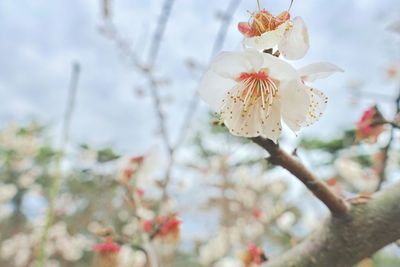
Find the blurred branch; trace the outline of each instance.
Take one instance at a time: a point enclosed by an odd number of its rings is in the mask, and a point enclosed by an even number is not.
[[[210,61],[214,57],[216,53],[220,51],[225,41],[226,36],[228,29],[230,25],[235,12],[239,6],[241,0],[231,0],[227,8],[222,15],[222,22],[214,42],[210,57]],[[199,98],[196,90],[189,103],[188,108],[185,114],[180,132],[177,143],[175,144],[175,148],[179,147],[185,139],[186,135],[198,106]]]
[[[112,3],[111,5],[112,0],[103,0],[102,3],[103,11],[102,9],[102,14],[104,19],[108,19],[111,18],[112,14]]]
[[[265,139],[261,137],[252,138],[253,142],[254,142],[269,152],[270,156],[268,159],[272,164],[281,166],[287,170],[300,180],[317,198],[325,204],[334,216],[339,216],[347,213],[349,209],[348,205],[345,200],[338,196],[332,191],[329,188],[325,183],[321,181],[304,166],[300,161],[283,150],[279,146],[269,139]]]
[[[174,3],[174,0],[165,0],[163,4],[162,10],[157,22],[156,30],[155,30],[150,46],[147,63],[151,69],[154,65],[158,56],[159,51],[160,49],[160,45],[162,41],[165,30],[171,13],[172,7]]]
[[[177,141],[173,147],[170,154],[171,158],[170,164],[168,165],[168,169],[166,178],[163,184],[163,201],[167,198],[168,185],[170,181],[170,174],[174,161],[174,156],[179,147],[181,146],[185,139],[193,117],[197,109],[198,103],[198,96],[196,91],[189,103],[188,109],[185,114],[180,132],[179,132]],[[227,8],[222,17],[222,23],[219,30],[212,49],[211,58],[220,50],[225,40],[226,35],[227,31],[232,19],[233,15],[238,7],[241,0],[232,0],[229,4]]]
[[[53,223],[55,214],[55,202],[58,194],[60,190],[61,181],[62,177],[62,165],[65,155],[65,151],[67,147],[69,139],[70,127],[73,111],[75,107],[75,101],[78,84],[79,77],[80,73],[80,67],[79,63],[74,63],[72,66],[72,72],[68,92],[67,103],[63,122],[62,123],[62,131],[60,151],[60,155],[56,156],[55,169],[55,173],[52,181],[50,187],[47,211],[45,224],[39,245],[39,249],[38,262],[37,266],[44,267],[46,263],[46,247],[48,240],[49,230]]]
[[[170,143],[166,126],[166,120],[163,113],[161,99],[158,91],[157,84],[153,79],[149,78],[151,95],[153,100],[154,107],[156,111],[158,117],[158,121],[165,146],[167,150],[169,159],[168,160],[165,176],[164,180],[162,184],[162,201],[164,201],[168,198],[167,189],[168,185],[170,181],[171,177],[172,168],[174,164],[174,149]],[[148,67],[150,71],[152,71],[158,55],[163,37],[166,27],[168,20],[169,20],[174,0],[165,0],[161,11],[153,38],[150,44],[149,54],[148,59]]]
[[[264,267],[286,267],[290,266],[303,267],[308,267],[312,266],[319,267],[331,266],[342,267],[353,266],[364,258],[369,257],[377,251],[387,245],[394,242],[400,238],[400,229],[399,225],[400,217],[400,182],[392,187],[377,193],[373,195],[370,201],[361,205],[353,205],[347,216],[331,218],[325,223],[313,234],[298,245],[281,255],[271,259]]]
[[[141,64],[135,52],[126,41],[121,38],[117,30],[109,17],[104,21],[105,23],[101,30],[104,35],[114,41],[120,50],[129,58],[131,62],[147,79],[154,109],[156,113],[158,125],[160,126],[161,137],[168,154],[168,160],[164,178],[161,184],[162,190],[162,201],[168,200],[168,188],[171,178],[171,174],[174,163],[174,157],[176,152],[183,142],[198,104],[198,99],[197,92],[194,94],[184,118],[182,126],[176,143],[173,146],[170,141],[166,125],[166,119],[162,107],[162,103],[158,88],[159,86],[158,82],[154,75],[154,64],[156,63],[163,38],[168,20],[175,0],[165,0],[157,24],[153,37],[149,46],[149,53],[145,64]],[[213,46],[211,57],[220,50],[226,37],[226,33],[232,19],[232,17],[241,0],[232,0],[228,6],[222,17],[222,23]]]
[[[383,156],[382,162],[379,173],[379,179],[380,177],[376,191],[379,191],[382,187],[383,184],[386,179],[386,170],[389,153],[391,147],[394,140],[395,132],[396,130],[399,126],[393,122],[394,123],[390,123],[392,126],[388,143],[387,144],[382,150]],[[400,89],[397,98],[396,97],[395,102],[396,110],[395,117],[399,115],[400,113]]]
[[[212,47],[211,59],[220,51],[225,41],[227,32],[230,25],[233,17],[241,1],[242,0],[231,0],[227,8],[222,15],[221,19],[222,21],[221,25],[217,34],[217,36],[214,42],[213,49]]]
[[[67,104],[65,112],[63,125],[62,136],[62,143],[65,147],[67,145],[69,141],[69,137],[71,120],[75,106],[76,96],[77,90],[80,71],[80,67],[79,63],[75,62],[77,63],[73,63],[72,70],[72,75],[68,92]]]

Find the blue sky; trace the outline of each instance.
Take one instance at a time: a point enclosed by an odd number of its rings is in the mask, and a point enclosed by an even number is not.
[[[34,0],[1,0],[0,5],[0,97],[2,101],[0,108],[0,126],[16,120],[22,122],[35,118],[47,123],[58,125],[62,116],[72,61],[79,61],[82,67],[76,108],[72,124],[72,137],[75,141],[94,143],[100,145],[116,145],[122,152],[137,153],[153,145],[156,123],[148,94],[139,98],[133,91],[144,86],[143,79],[125,63],[114,45],[99,34],[98,28],[101,23],[101,8],[99,0]],[[366,85],[364,89],[394,95],[397,84],[385,82],[383,67],[399,58],[398,41],[394,36],[385,32],[384,27],[400,16],[400,9],[396,0],[341,0],[335,1],[299,0],[293,5],[292,14],[302,16],[308,25],[311,44],[310,50],[304,59],[292,64],[300,66],[317,61],[329,61],[343,68],[346,72],[316,83],[315,87],[323,89],[330,99],[327,112],[320,122],[302,132],[307,135],[328,135],[336,133],[339,129],[352,125],[364,107],[376,101],[372,99],[362,101],[357,105],[351,104],[346,86],[349,80],[362,79]],[[174,139],[181,122],[183,111],[194,91],[199,77],[192,74],[183,62],[190,57],[203,64],[207,64],[219,23],[215,15],[217,11],[226,8],[229,0],[209,1],[176,0],[157,62],[157,72],[173,82],[162,88],[162,94],[168,100],[165,106],[168,117],[168,127]],[[162,0],[141,1],[115,0],[114,16],[116,24],[131,42],[139,55],[146,55],[149,41],[162,5]],[[224,46],[225,51],[240,49],[241,36],[236,29],[236,22],[248,20],[248,11],[256,9],[256,1],[243,1],[236,13]],[[275,14],[288,7],[288,1],[260,1]],[[203,105],[194,120],[197,127],[204,123],[207,106]],[[385,111],[390,112],[389,105]]]

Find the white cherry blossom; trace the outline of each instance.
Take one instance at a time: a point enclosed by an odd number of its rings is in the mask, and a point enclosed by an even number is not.
[[[274,16],[266,10],[262,10],[252,15],[250,22],[240,22],[238,26],[239,30],[244,36],[244,45],[247,47],[254,48],[262,51],[266,49],[275,48],[275,46],[286,59],[294,60],[302,58],[305,55],[309,48],[309,41],[308,32],[305,23],[301,17],[295,17],[292,21],[290,18],[290,14],[287,10],[276,16]]]
[[[203,100],[219,113],[226,126],[233,135],[249,137],[263,136],[276,142],[281,133],[282,128],[281,123],[282,119],[293,131],[297,131],[301,128],[314,122],[321,116],[327,100],[323,93],[304,84],[296,70],[289,64],[274,56],[251,49],[240,52],[223,52],[213,61],[209,69],[205,74],[200,84],[199,93]],[[316,74],[320,69],[313,69],[309,72],[306,67],[303,74],[305,78]]]

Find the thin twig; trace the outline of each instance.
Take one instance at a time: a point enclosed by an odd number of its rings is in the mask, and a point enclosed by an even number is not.
[[[251,140],[269,152],[270,156],[268,159],[272,164],[281,166],[287,170],[300,180],[318,199],[326,205],[331,212],[333,216],[339,216],[347,213],[349,209],[348,205],[342,197],[336,195],[333,191],[332,192],[329,188],[325,183],[321,181],[312,173],[299,161],[294,157],[289,154],[283,150],[276,144],[271,140],[260,137],[256,137]]]
[[[161,133],[163,140],[165,146],[168,152],[171,162],[172,160],[172,146],[170,143],[166,126],[166,121],[163,112],[162,107],[161,98],[158,91],[158,85],[156,80],[150,75],[152,72],[159,53],[160,48],[166,28],[171,12],[175,0],[165,0],[163,4],[162,10],[158,20],[157,24],[152,40],[151,40],[149,52],[146,64],[149,71],[147,76],[148,78],[151,95],[153,100],[153,104],[157,115]],[[169,173],[167,170],[167,176]]]
[[[168,187],[171,177],[172,168],[174,163],[174,157],[176,152],[183,143],[185,139],[192,120],[196,111],[198,106],[199,98],[197,92],[194,92],[191,100],[190,100],[188,108],[184,116],[182,126],[178,135],[177,141],[171,149],[170,160],[169,164],[167,166],[166,177],[163,183],[163,188],[162,199],[166,200],[168,196]],[[232,0],[225,11],[222,16],[222,22],[213,45],[212,51],[210,56],[211,60],[219,50],[220,51],[222,47],[225,40],[227,31],[229,27],[233,16],[241,1],[242,0]]]
[[[221,24],[213,45],[212,51],[210,55],[210,62],[215,55],[220,51],[225,41],[227,32],[230,25],[235,12],[239,6],[241,0],[232,0],[229,4],[227,8],[224,12],[222,16],[222,22]],[[189,102],[188,108],[184,116],[183,123],[176,143],[174,147],[176,150],[184,141],[193,118],[198,108],[199,98],[196,90]]]
[[[64,117],[63,128],[62,144],[65,146],[67,145],[69,141],[70,127],[72,117],[75,106],[76,96],[78,84],[80,70],[80,66],[79,63],[73,63],[72,69],[73,67],[72,74],[73,72],[71,79],[68,93],[67,104]]]
[[[174,149],[170,143],[166,125],[166,120],[162,108],[161,98],[159,94],[157,82],[149,76],[148,76],[150,90],[153,101],[153,105],[157,115],[158,119],[158,123],[160,127],[161,135],[168,154],[168,159],[167,166],[163,183],[162,188],[162,201],[164,201],[168,198],[167,193],[167,187],[170,181],[171,177],[172,167],[174,163]],[[165,31],[168,20],[169,20],[174,0],[165,0],[162,9],[161,14],[158,19],[158,21],[154,35],[150,44],[149,57],[148,55],[147,63],[149,70],[149,75],[153,69],[159,53],[160,47]]]
[[[226,9],[222,15],[222,22],[219,29],[215,40],[213,46],[211,54],[211,58],[210,60],[220,51],[225,41],[228,30],[235,12],[240,4],[241,0],[231,0],[229,4]]]
[[[162,200],[168,199],[168,185],[171,179],[171,174],[174,163],[174,156],[177,150],[183,142],[190,124],[198,105],[198,99],[197,92],[193,95],[188,109],[185,114],[182,126],[176,143],[172,145],[169,139],[166,124],[166,120],[162,108],[162,102],[159,93],[157,80],[154,76],[154,65],[157,59],[163,37],[174,1],[172,0],[165,0],[150,46],[149,53],[146,64],[141,64],[137,56],[134,51],[125,40],[120,37],[116,28],[113,24],[111,19],[106,20],[102,32],[104,35],[114,41],[118,47],[128,58],[131,62],[148,80],[151,97],[153,101],[153,106],[156,113],[157,121],[160,128],[160,132],[164,147],[166,148],[168,155],[167,165],[162,185]],[[226,32],[230,24],[232,17],[241,0],[232,0],[223,15],[223,19],[212,49],[211,57],[220,50],[224,42],[226,36]]]
[[[171,13],[172,7],[174,3],[174,0],[165,0],[163,4],[162,10],[157,23],[156,29],[153,36],[150,46],[147,63],[148,63],[149,67],[152,68],[157,60],[160,47],[166,27],[167,24]]]
[[[136,68],[146,77],[153,102],[153,106],[155,111],[158,124],[160,128],[161,136],[164,145],[167,151],[169,159],[168,158],[167,168],[164,181],[169,181],[173,162],[172,156],[173,154],[173,150],[169,140],[164,114],[162,108],[162,103],[158,88],[158,82],[154,75],[154,65],[157,59],[159,53],[160,47],[169,17],[173,6],[174,0],[165,0],[163,6],[160,16],[159,16],[155,32],[152,40],[150,44],[149,54],[146,63],[142,65],[133,49],[121,38],[120,38],[116,29],[111,20],[104,21],[106,27],[104,30],[105,35],[115,41],[117,45],[131,61]],[[158,266],[158,260],[150,239],[146,236],[142,235],[144,246],[148,253],[150,265],[154,267]],[[137,200],[133,203],[137,205]]]
[[[78,83],[80,72],[80,67],[78,63],[74,63],[72,67],[72,71],[68,93],[67,104],[65,112],[64,119],[62,125],[62,132],[60,150],[60,154],[57,156],[55,164],[55,174],[52,181],[49,193],[48,205],[46,215],[46,220],[39,246],[39,250],[38,261],[37,266],[44,267],[46,262],[46,247],[48,240],[49,231],[54,221],[55,212],[54,208],[56,199],[59,192],[61,183],[62,175],[62,165],[65,155],[65,151],[68,145],[70,128],[71,120],[75,104],[76,95]]]

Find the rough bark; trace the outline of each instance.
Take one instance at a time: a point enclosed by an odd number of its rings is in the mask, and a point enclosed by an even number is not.
[[[365,204],[353,205],[347,215],[338,217],[331,217],[316,231],[300,244],[280,256],[272,257],[270,261],[263,266],[266,267],[351,267],[363,259],[370,256],[383,247],[400,239],[400,183],[397,184],[383,191],[377,193],[373,195],[371,200]]]

